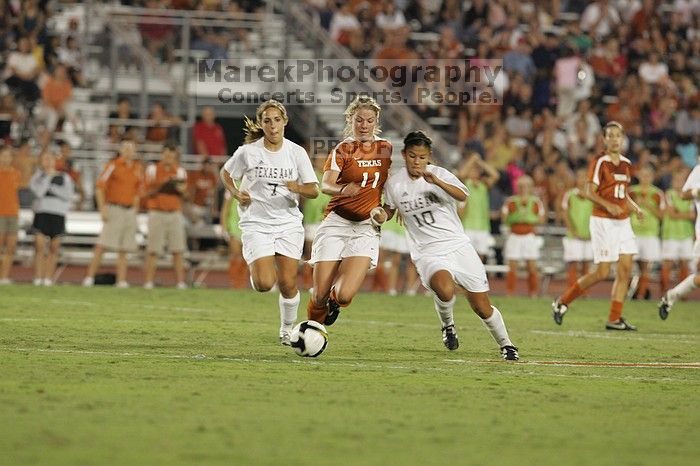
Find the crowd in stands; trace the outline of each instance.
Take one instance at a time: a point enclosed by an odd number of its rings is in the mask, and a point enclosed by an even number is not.
[[[648,164],[654,166],[654,182],[663,189],[670,187],[672,172],[695,165],[700,135],[700,3],[688,0],[599,0],[591,2],[564,0],[537,2],[506,0],[441,0],[363,0],[343,1],[306,0],[307,8],[335,41],[345,46],[358,58],[389,59],[420,59],[424,64],[457,59],[500,59],[507,74],[500,85],[502,105],[418,105],[413,108],[425,118],[444,117],[444,134],[466,155],[475,151],[503,174],[492,199],[496,212],[504,196],[513,193],[517,178],[527,173],[535,178],[536,192],[544,199],[548,210],[557,212],[563,193],[574,184],[573,171],[602,150],[600,122],[615,120],[623,124],[628,134],[627,153],[637,167]]]

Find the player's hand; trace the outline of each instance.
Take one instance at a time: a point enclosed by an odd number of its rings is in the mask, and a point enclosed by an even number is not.
[[[235,195],[234,195],[240,206],[244,207],[249,205],[251,202],[251,197],[249,193],[244,191],[240,191]]]
[[[381,207],[376,207],[371,210],[370,214],[370,218],[373,225],[378,227],[382,225],[388,218],[386,211]]]
[[[437,185],[440,180],[439,179],[435,174],[426,170],[422,175],[425,180],[429,183]]]
[[[353,182],[352,182],[343,186],[343,187],[339,193],[341,196],[350,197],[357,195],[361,190],[361,187],[357,184]]]
[[[635,211],[635,215],[636,214],[638,220],[642,220],[645,218],[645,214],[643,210],[641,209],[639,209]]]
[[[606,209],[611,215],[615,216],[618,216],[624,213],[624,209],[618,205],[616,204],[611,204],[607,206],[606,205]]]

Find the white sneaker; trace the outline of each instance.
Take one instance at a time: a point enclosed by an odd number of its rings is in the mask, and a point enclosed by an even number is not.
[[[12,280],[8,279],[0,279],[0,286],[3,285],[11,285],[13,283]]]
[[[129,283],[125,281],[122,281],[115,284],[116,288],[125,289],[129,288]]]
[[[85,277],[82,283],[82,286],[85,287],[90,287],[94,286],[94,278],[92,277]]]
[[[153,282],[145,282],[143,286],[144,289],[150,290],[154,288],[154,286]]]
[[[43,280],[39,278],[35,278],[33,281],[33,285],[36,286],[42,286],[43,282]]]
[[[43,281],[43,285],[47,287],[50,287],[54,285],[54,283],[51,279],[45,278]]]
[[[394,297],[398,295],[398,293],[396,289],[391,289],[388,291],[388,295]]]
[[[184,290],[189,288],[187,284],[183,282],[179,282],[176,286],[176,289],[180,290]]]

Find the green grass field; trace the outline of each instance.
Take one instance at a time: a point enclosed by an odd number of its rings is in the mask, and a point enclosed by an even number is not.
[[[503,363],[494,342],[462,298],[456,309],[461,348],[449,353],[442,345],[438,322],[429,297],[398,298],[369,294],[360,295],[331,328],[328,350],[318,359],[303,359],[277,343],[277,295],[217,290],[120,290],[100,288],[7,286],[0,288],[0,465],[140,465],[151,464],[306,465],[549,464],[642,465],[697,464],[700,456],[700,307],[697,302],[679,303],[667,321],[658,320],[654,303],[628,303],[625,314],[641,331],[607,334],[603,327],[609,305],[603,300],[583,300],[575,304],[560,328],[552,323],[548,300],[495,298],[522,357],[519,363]],[[302,295],[302,310],[309,296]]]

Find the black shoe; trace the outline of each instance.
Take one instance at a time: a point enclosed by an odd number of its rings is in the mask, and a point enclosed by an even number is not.
[[[327,315],[324,321],[324,325],[330,326],[336,321],[339,316],[340,310],[340,305],[333,299],[329,298],[326,305],[327,309]]]
[[[515,347],[510,345],[505,346],[501,347],[501,353],[504,360],[512,361],[516,361],[519,360],[518,348]]]
[[[563,321],[563,315],[568,311],[568,306],[564,304],[560,303],[559,298],[557,298],[552,304],[553,313],[552,314],[554,321],[557,325],[561,325]]]
[[[659,316],[662,320],[666,320],[668,317],[670,309],[671,311],[671,306],[667,298],[667,294],[664,294],[661,299],[658,305],[658,310]]]
[[[454,325],[450,325],[442,328],[442,337],[444,345],[447,349],[452,351],[458,349],[459,345],[458,337],[455,329]]]
[[[636,331],[638,329],[631,324],[627,322],[621,317],[617,322],[607,322],[605,328],[608,330]]]

